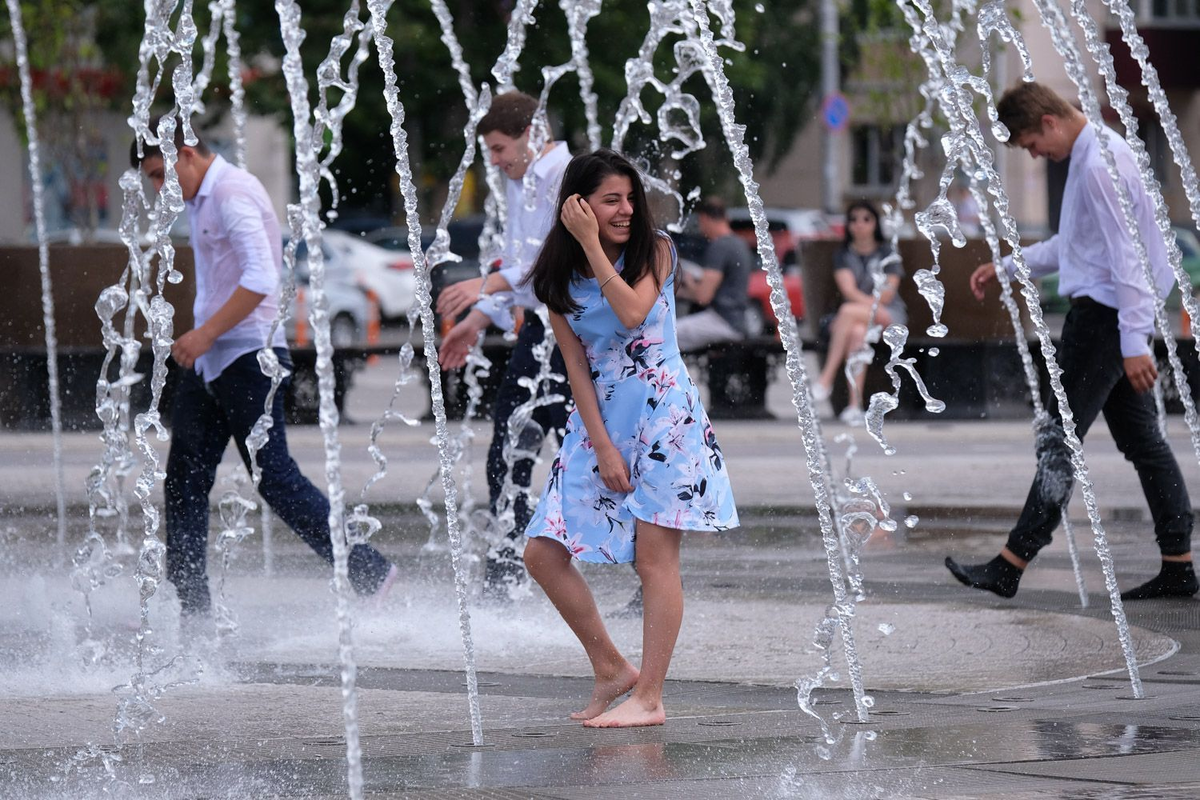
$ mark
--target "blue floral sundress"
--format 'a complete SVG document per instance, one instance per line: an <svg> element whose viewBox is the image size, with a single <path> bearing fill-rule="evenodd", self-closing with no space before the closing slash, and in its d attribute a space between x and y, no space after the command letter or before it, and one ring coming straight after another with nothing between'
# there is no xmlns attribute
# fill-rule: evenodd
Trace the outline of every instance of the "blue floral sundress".
<svg viewBox="0 0 1200 800"><path fill-rule="evenodd" d="M674 281L676 254L672 243L672 270L645 321L633 330L625 329L593 279L576 279L570 293L581 309L567 317L585 349L601 412L609 436L630 467L632 493L611 492L601 480L592 443L577 409L570 414L561 448L554 461L538 506L526 529L527 537L546 536L561 542L575 558L588 562L625 563L635 559L635 518L678 530L724 531L740 524L723 456L697 390L680 355L676 339ZM623 266L623 255L615 266L619 272Z"/></svg>

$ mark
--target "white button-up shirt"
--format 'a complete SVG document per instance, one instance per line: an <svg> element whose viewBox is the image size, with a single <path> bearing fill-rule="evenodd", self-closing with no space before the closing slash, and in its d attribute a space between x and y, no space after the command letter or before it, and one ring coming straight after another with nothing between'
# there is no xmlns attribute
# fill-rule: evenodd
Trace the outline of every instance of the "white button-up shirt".
<svg viewBox="0 0 1200 800"><path fill-rule="evenodd" d="M200 327L228 301L239 286L266 297L247 317L216 339L210 350L196 360L195 369L206 383L216 379L227 366L244 354L257 351L267 345L269 332L277 314L282 260L282 241L280 227L269 197L261 182L248 172L232 165L218 154L209 167L194 198L186 202L195 264L196 295L193 309L196 328ZM269 344L274 347L287 347L282 325Z"/></svg>
<svg viewBox="0 0 1200 800"><path fill-rule="evenodd" d="M1066 297L1086 296L1117 311L1122 354L1125 358L1151 354L1149 340L1155 329L1154 300L1133 245L1115 188L1107 170L1096 127L1085 125L1073 145L1063 199L1058 233L1044 241L1023 248L1025 259L1035 278L1059 271L1059 293ZM1124 139L1107 128L1107 144L1114 156L1122 182L1129 194L1160 297L1166 297L1174 282L1163 239L1156 223L1154 205L1143 186L1134 155ZM1010 255L1002 263L1011 276L1015 272Z"/></svg>
<svg viewBox="0 0 1200 800"><path fill-rule="evenodd" d="M555 222L558 195L563 174L571 158L567 144L561 142L530 165L534 178L534 206L527 208L524 181L506 178L507 223L504 235L505 241L499 272L513 288L512 292L496 293L482 299L475 307L489 316L500 328L511 329L513 322L511 311L513 304L535 309L541 305L530 285L520 285L531 270L546 236Z"/></svg>

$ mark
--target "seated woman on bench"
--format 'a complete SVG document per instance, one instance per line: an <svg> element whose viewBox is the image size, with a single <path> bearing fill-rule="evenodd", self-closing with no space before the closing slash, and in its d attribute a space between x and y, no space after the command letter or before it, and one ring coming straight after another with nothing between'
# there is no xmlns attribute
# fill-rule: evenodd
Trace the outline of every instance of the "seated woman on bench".
<svg viewBox="0 0 1200 800"><path fill-rule="evenodd" d="M875 272L881 264L885 277L873 323L883 326L906 323L906 309L897 289L905 272L898 258L892 257L892 249L884 240L879 214L874 205L864 199L851 203L847 210L844 245L834 257L834 277L843 301L835 314L831 314L821 320L822 336L828 335L829 344L823 369L812 389L814 400L823 401L829 397L838 371L850 355L862 348L871 320ZM865 366L861 366L853 375L847 374L850 390L850 403L842 413L841 420L854 425L862 418L862 401Z"/></svg>

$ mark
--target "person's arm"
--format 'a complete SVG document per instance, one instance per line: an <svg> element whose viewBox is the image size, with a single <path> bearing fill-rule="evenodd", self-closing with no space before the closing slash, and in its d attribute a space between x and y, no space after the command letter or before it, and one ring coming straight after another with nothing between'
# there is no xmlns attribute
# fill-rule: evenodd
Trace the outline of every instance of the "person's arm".
<svg viewBox="0 0 1200 800"><path fill-rule="evenodd" d="M1036 279L1057 272L1059 268L1059 255L1060 241L1057 233L1045 240L1022 246L1021 251L1025 261L1031 273L1031 278ZM1012 256L1008 255L1001 259L1000 265L1005 271L1010 281L1016 279L1016 268Z"/></svg>
<svg viewBox="0 0 1200 800"><path fill-rule="evenodd" d="M622 325L627 329L636 328L645 320L653 306L672 263L670 246L665 239L659 238L655 252L655 264L635 286L629 286L620 276L599 243L597 219L587 203L578 195L573 195L563 204L562 219L569 232L580 242L603 295L614 311Z"/></svg>
<svg viewBox="0 0 1200 800"><path fill-rule="evenodd" d="M858 289L856 279L852 270L848 268L840 268L835 270L834 275L836 286L846 302L862 304L869 304L873 302L873 296L865 293Z"/></svg>
<svg viewBox="0 0 1200 800"><path fill-rule="evenodd" d="M186 368L192 368L196 359L208 352L216 340L251 314L264 298L278 291L279 281L279 266L276 262L270 240L262 220L262 212L249 198L235 194L213 199L220 202L218 218L222 233L230 241L241 275L234 293L204 324L180 336L172 346L172 354L177 363Z"/></svg>
<svg viewBox="0 0 1200 800"><path fill-rule="evenodd" d="M896 296L901 279L900 275L892 274L885 275L886 281L880 292L880 305L885 306L891 303Z"/></svg>
<svg viewBox="0 0 1200 800"><path fill-rule="evenodd" d="M437 312L443 316L456 317L479 300L481 295L486 295L514 290L512 286L501 272L491 272L487 276L460 281L445 287L438 296Z"/></svg>
<svg viewBox="0 0 1200 800"><path fill-rule="evenodd" d="M1126 374L1136 391L1142 392L1151 389L1157 376L1149 340L1154 331L1154 298L1145 276L1145 271L1134 247L1117 195L1117 190L1104 168L1096 167L1086 173L1085 184L1090 195L1094 199L1098 225L1103 240L1117 299L1120 343ZM1127 190L1132 190L1131 181L1121 175Z"/></svg>
<svg viewBox="0 0 1200 800"><path fill-rule="evenodd" d="M574 402L583 422L596 457L601 479L610 490L616 492L632 492L629 467L612 441L604 424L594 383L591 378L591 370L583 345L565 318L558 313L550 312L550 323L565 364Z"/></svg>
<svg viewBox="0 0 1200 800"><path fill-rule="evenodd" d="M202 325L180 336L172 346L172 355L177 363L186 368L192 368L196 360L210 349L217 338L235 326L253 312L266 296L238 286L231 297Z"/></svg>
<svg viewBox="0 0 1200 800"><path fill-rule="evenodd" d="M678 295L702 306L711 304L719 287L724 279L724 274L720 269L703 268L700 275L696 276L685 271L681 273Z"/></svg>
<svg viewBox="0 0 1200 800"><path fill-rule="evenodd" d="M532 283L524 280L532 268L532 260L527 260L527 264L510 267L502 266L496 274L505 288L491 290L497 292L502 291L512 293L511 304L533 309L540 308L541 304L533 290Z"/></svg>

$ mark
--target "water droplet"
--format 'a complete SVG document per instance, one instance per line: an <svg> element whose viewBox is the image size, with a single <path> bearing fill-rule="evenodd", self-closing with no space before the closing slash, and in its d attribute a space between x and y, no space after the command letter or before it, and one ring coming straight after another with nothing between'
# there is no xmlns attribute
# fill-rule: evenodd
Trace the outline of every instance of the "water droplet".
<svg viewBox="0 0 1200 800"><path fill-rule="evenodd" d="M912 493L905 491L902 496L906 502L911 502L913 498Z"/></svg>
<svg viewBox="0 0 1200 800"><path fill-rule="evenodd" d="M878 626L878 630L885 636L891 635L896 629L895 625L888 623L880 623Z"/></svg>
<svg viewBox="0 0 1200 800"><path fill-rule="evenodd" d="M756 12L760 14L765 13L765 6L761 3L757 3L754 8Z"/></svg>
<svg viewBox="0 0 1200 800"><path fill-rule="evenodd" d="M919 517L915 515L911 515L906 517L904 521L905 526L910 529L914 528L919 522Z"/></svg>

